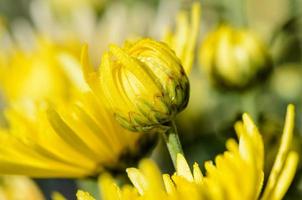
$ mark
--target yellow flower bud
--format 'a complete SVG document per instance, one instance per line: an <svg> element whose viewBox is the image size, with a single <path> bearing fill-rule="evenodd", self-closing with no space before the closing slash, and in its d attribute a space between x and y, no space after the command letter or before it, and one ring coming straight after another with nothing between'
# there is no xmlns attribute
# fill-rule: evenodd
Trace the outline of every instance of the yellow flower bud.
<svg viewBox="0 0 302 200"><path fill-rule="evenodd" d="M167 122L173 119L175 115L184 109L188 103L189 95L189 81L179 60L171 49L165 44L149 39L142 39L132 44L128 43L121 48L111 44L109 51L103 55L100 70L100 75L101 87L106 101L114 113L116 120L123 126L133 131L148 131L154 128L164 127L163 123Z"/></svg>
<svg viewBox="0 0 302 200"><path fill-rule="evenodd" d="M200 61L201 67L205 70L212 82L230 88L243 88L250 85L260 78L264 78L270 70L272 65L270 57L267 48L263 42L252 33L246 30L235 29L231 27L223 25L221 26L215 31L207 36L202 45L200 51Z"/></svg>

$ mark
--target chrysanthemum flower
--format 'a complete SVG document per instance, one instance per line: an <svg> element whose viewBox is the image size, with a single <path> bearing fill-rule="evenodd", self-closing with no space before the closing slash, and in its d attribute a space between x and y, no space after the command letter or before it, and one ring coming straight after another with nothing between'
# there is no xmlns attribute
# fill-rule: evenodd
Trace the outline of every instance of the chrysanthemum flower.
<svg viewBox="0 0 302 200"><path fill-rule="evenodd" d="M288 107L285 125L278 153L274 164L266 184L264 184L264 174L263 170L264 160L264 148L262 138L257 128L251 119L247 114L243 114L243 120L235 124L235 128L238 138L238 142L234 139L229 139L226 144L227 150L222 154L215 157L215 164L211 161L205 162L205 176L196 162L193 166L193 173L183 155L178 154L177 165L176 173L172 176L165 174L162 176L158 168L154 162L150 160L142 160L138 168L128 168L127 171L129 177L134 186L127 185L121 188L116 185L111 177L107 173L100 178L100 187L105 200L132 199L213 199L217 200L222 199L254 199L273 200L282 199L286 192L294 176L298 162L298 154L294 151L290 151L293 134L294 118L294 107L290 104ZM80 191L77 196L81 200L93 199L87 193Z"/></svg>

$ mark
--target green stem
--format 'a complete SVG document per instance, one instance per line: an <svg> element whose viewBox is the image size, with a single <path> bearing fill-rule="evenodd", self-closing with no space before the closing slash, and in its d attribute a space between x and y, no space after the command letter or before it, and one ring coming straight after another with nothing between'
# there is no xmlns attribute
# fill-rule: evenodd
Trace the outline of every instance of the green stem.
<svg viewBox="0 0 302 200"><path fill-rule="evenodd" d="M163 137L164 140L166 144L172 160L173 164L176 170L176 166L177 155L178 153L183 154L183 152L180 141L178 135L177 129L174 121L172 120L170 123L170 127L167 131L162 133Z"/></svg>

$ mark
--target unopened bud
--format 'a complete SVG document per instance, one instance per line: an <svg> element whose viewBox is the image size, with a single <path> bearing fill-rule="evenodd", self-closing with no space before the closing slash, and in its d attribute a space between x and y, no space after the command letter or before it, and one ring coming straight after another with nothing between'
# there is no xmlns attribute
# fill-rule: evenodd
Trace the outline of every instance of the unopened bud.
<svg viewBox="0 0 302 200"><path fill-rule="evenodd" d="M267 48L263 42L252 33L246 30L240 30L227 26L221 26L215 31L209 34L202 44L200 52L200 61L201 67L205 70L209 77L215 84L229 88L244 88L250 85L257 80L266 76L270 70L272 65L270 57Z"/></svg>
<svg viewBox="0 0 302 200"><path fill-rule="evenodd" d="M164 123L168 122L174 118L176 114L183 110L187 105L189 97L189 81L178 59L175 54L166 44L149 39L142 39L132 44L128 44L121 48L114 45L110 46L109 52L105 53L102 58L102 62L100 68L100 75L101 87L104 94L105 100L114 113L117 121L123 126L133 131L145 132L158 127L162 127Z"/></svg>

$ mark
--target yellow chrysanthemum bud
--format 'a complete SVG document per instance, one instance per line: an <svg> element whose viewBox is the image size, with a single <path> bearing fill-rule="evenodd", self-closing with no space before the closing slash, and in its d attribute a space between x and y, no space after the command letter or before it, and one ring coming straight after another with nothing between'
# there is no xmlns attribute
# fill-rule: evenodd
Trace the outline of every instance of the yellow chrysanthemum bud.
<svg viewBox="0 0 302 200"><path fill-rule="evenodd" d="M251 32L244 30L235 29L228 26L224 25L221 26L215 31L207 36L202 45L200 51L200 61L201 67L205 70L209 77L214 83L230 88L243 88L252 84L257 79L265 77L271 69L271 60L265 45L258 37Z"/></svg>
<svg viewBox="0 0 302 200"><path fill-rule="evenodd" d="M184 109L188 103L189 95L189 81L179 60L171 49L166 44L149 39L143 39L131 44L127 43L124 47L120 48L114 45L110 46L110 50L103 55L100 70L100 78L102 90L109 107L113 110L116 120L123 126L133 131L148 131L154 128L163 127L162 124L173 119L175 115Z"/></svg>

